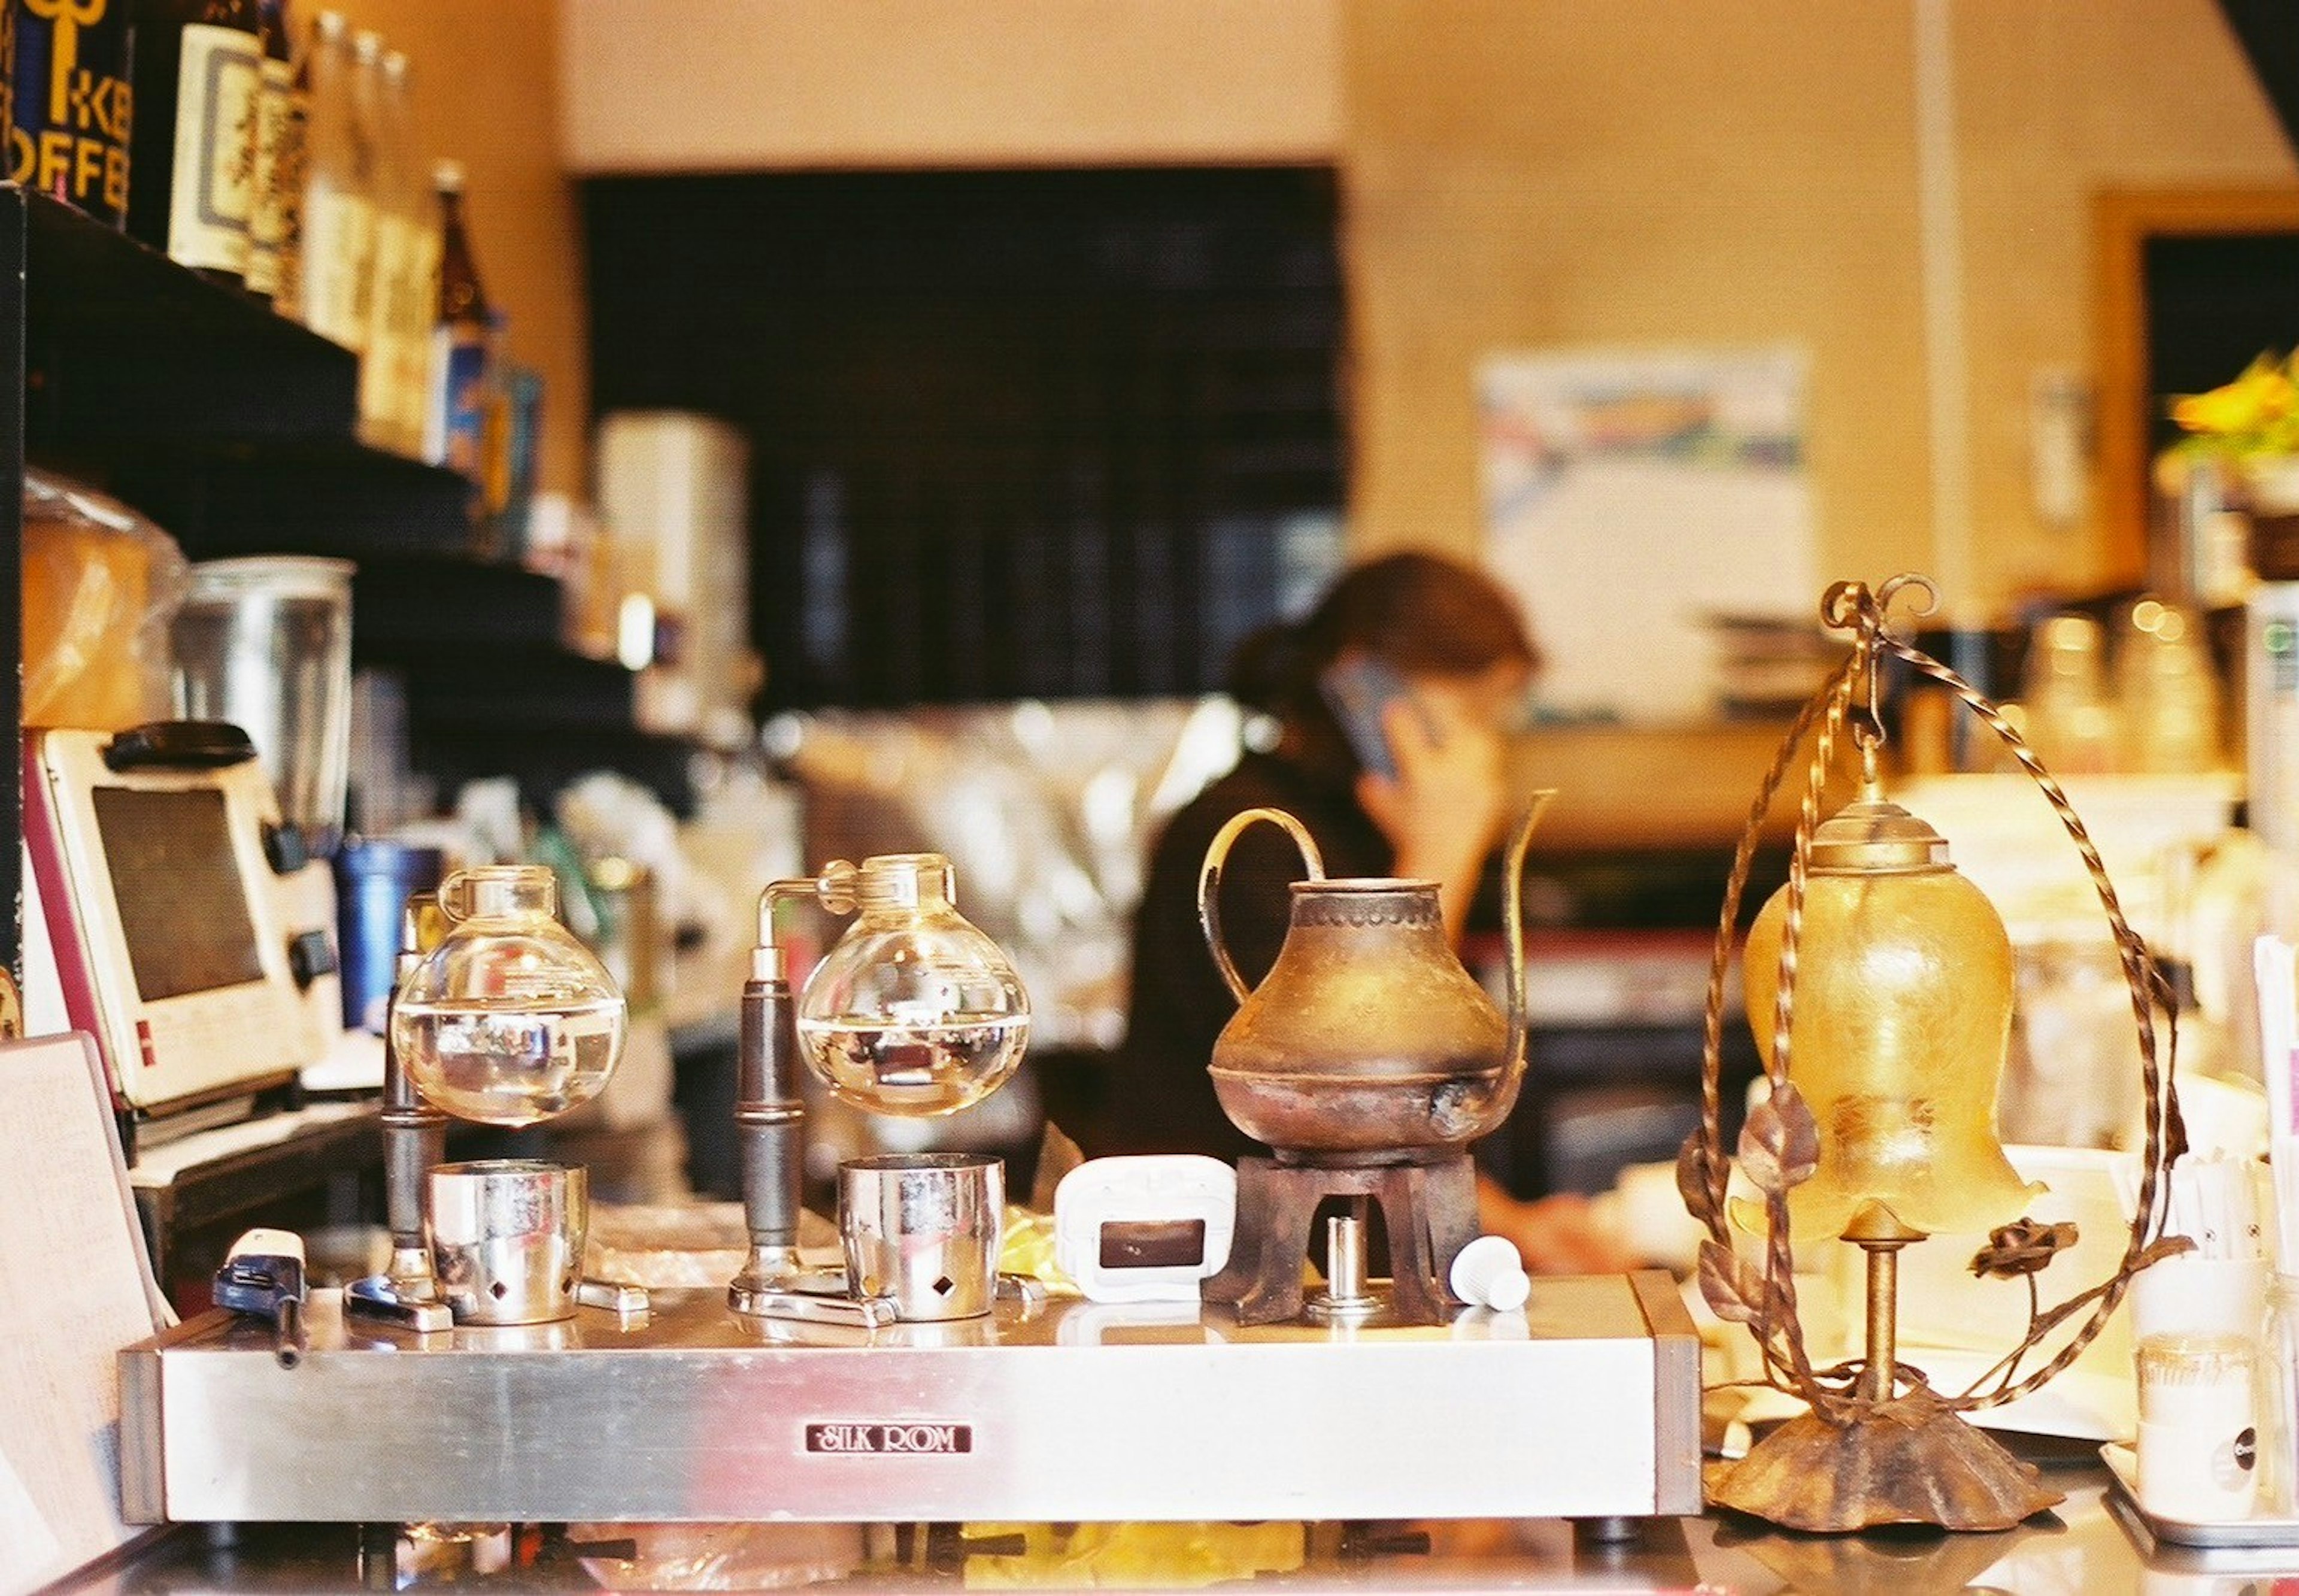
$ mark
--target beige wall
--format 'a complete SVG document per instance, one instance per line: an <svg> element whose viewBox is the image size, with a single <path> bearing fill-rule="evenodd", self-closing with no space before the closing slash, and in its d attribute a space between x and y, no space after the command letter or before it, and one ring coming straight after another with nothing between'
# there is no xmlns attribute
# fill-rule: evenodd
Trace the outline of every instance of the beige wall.
<svg viewBox="0 0 2299 1596"><path fill-rule="evenodd" d="M767 170L834 166L910 167L1329 160L1337 143L1339 86L1336 0L562 0L566 47L564 152L577 172Z"/></svg>
<svg viewBox="0 0 2299 1596"><path fill-rule="evenodd" d="M1872 578L1935 561L1918 186L1914 23L1912 0L1344 0L1346 233L1355 326L1356 533L1367 547L1421 540L1468 549L1480 532L1471 372L1487 350L1641 343L1800 343L1811 352L1809 433L1823 575ZM1952 0L1974 557L1969 593L1949 595L1961 611L1986 612L2032 583L2079 586L2113 575L2095 524L2047 528L2029 504L2027 406L2032 371L2090 366L2089 199L2102 187L2288 183L2299 170L2211 0Z"/></svg>
<svg viewBox="0 0 2299 1596"><path fill-rule="evenodd" d="M584 300L571 170L1180 160L1337 160L1343 168L1356 359L1357 536L1368 548L1415 540L1471 548L1479 532L1470 372L1486 350L1630 342L1801 342L1812 351L1811 439L1825 572L1871 577L1934 559L1915 141L1913 0L344 0L344 10L411 52L427 142L468 162L477 245L492 294L511 312L511 356L546 373L545 483L581 492L585 470ZM2096 528L2046 528L2029 505L2026 398L2035 370L2089 367L2088 200L2100 187L2292 183L2299 171L2210 0L1952 0L1975 553L1971 608L2042 581L2077 586L2113 574Z"/></svg>
<svg viewBox="0 0 2299 1596"><path fill-rule="evenodd" d="M410 55L420 135L433 154L458 157L468 168L468 207L476 253L490 299L509 315L509 358L542 372L545 384L541 475L544 487L585 492L588 401L585 331L578 220L573 190L556 146L555 21L552 0L328 0L358 28L373 28Z"/></svg>

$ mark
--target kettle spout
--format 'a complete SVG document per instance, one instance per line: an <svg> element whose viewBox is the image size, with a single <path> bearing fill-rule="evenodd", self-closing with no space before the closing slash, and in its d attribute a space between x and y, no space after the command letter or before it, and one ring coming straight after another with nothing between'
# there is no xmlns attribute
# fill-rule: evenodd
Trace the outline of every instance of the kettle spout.
<svg viewBox="0 0 2299 1596"><path fill-rule="evenodd" d="M1507 1066L1504 1075L1512 1101L1524 1065L1530 1018L1525 998L1525 967L1523 916L1523 878L1530 842L1544 813L1556 795L1556 789L1546 788L1534 792L1530 806L1513 831L1506 851L1504 882L1504 920L1506 938L1506 996L1510 1043Z"/></svg>

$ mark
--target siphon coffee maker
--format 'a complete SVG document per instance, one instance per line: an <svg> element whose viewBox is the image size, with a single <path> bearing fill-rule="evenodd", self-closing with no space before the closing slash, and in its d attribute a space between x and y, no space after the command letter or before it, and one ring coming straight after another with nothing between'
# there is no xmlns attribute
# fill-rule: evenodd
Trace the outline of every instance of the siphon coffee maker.
<svg viewBox="0 0 2299 1596"><path fill-rule="evenodd" d="M728 1288L729 1305L743 1315L876 1327L891 1322L961 1319L988 1314L1000 1288L995 1265L1003 1210L1003 1166L996 1158L967 1152L893 1155L850 1160L839 1171L839 1217L844 1268L807 1269L797 1254L804 1146L800 1060L839 1099L876 1114L944 1116L989 1096L1019 1067L1031 1018L1024 986L1001 950L956 910L954 873L944 855L917 852L831 862L817 877L774 882L762 892L751 977L743 991L736 1112L750 1255ZM855 920L793 997L773 922L778 904L805 900Z"/></svg>
<svg viewBox="0 0 2299 1596"><path fill-rule="evenodd" d="M623 1052L627 1019L625 998L602 964L559 922L555 876L544 865L468 868L446 877L436 896L411 899L387 1027L382 1119L392 1260L387 1272L346 1288L345 1310L433 1331L458 1324L519 1326L569 1318L579 1303L630 1314L647 1307L643 1289L580 1276L588 1206L585 1169L535 1159L444 1162L444 1129L449 1118L512 1128L539 1124L584 1104L603 1089Z"/></svg>

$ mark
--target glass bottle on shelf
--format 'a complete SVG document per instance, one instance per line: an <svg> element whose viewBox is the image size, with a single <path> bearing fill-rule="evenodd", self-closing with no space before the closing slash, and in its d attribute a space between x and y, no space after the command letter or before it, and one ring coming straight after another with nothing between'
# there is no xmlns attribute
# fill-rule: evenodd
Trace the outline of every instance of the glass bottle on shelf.
<svg viewBox="0 0 2299 1596"><path fill-rule="evenodd" d="M366 247L352 279L350 312L361 327L359 348L364 353L368 337L372 335L382 229L381 151L383 41L379 34L369 29L353 33L351 85L352 120L361 165L368 211Z"/></svg>
<svg viewBox="0 0 2299 1596"><path fill-rule="evenodd" d="M248 291L270 300L278 292L282 243L286 229L286 207L282 204L283 170L292 171L296 162L286 151L291 138L301 137L293 117L295 88L287 0L258 0L261 55L245 285Z"/></svg>
<svg viewBox="0 0 2299 1596"><path fill-rule="evenodd" d="M2122 757L2121 716L2109 689L2104 633L2098 621L2087 615L2065 613L2047 618L2034 629L2024 677L2023 704L2027 720L2027 740L2055 776L2097 774L2117 770Z"/></svg>
<svg viewBox="0 0 2299 1596"><path fill-rule="evenodd" d="M430 300L426 243L431 204L415 145L408 57L396 50L384 53L376 69L368 104L375 238L367 341L361 372L360 406L361 431L376 445L411 454L420 446L420 431L407 425L418 404L407 395L411 383L420 388L421 352L428 349Z"/></svg>
<svg viewBox="0 0 2299 1596"><path fill-rule="evenodd" d="M253 207L262 57L257 0L142 0L136 11L128 230L130 234L203 274L236 283L245 276Z"/></svg>
<svg viewBox="0 0 2299 1596"><path fill-rule="evenodd" d="M484 461L493 319L471 245L464 209L464 172L460 162L441 161L433 172L441 224L441 259L428 370L429 392L423 445L424 459L457 469L477 480Z"/></svg>
<svg viewBox="0 0 2299 1596"><path fill-rule="evenodd" d="M400 178L394 204L405 229L402 273L391 311L398 364L393 385L393 445L411 456L419 454L423 442L429 392L432 319L437 300L442 254L441 230L436 198L427 180L428 165L416 120L409 62L403 53L394 52L385 59L386 81L392 98Z"/></svg>
<svg viewBox="0 0 2299 1596"><path fill-rule="evenodd" d="M297 282L299 319L314 331L354 352L363 347L367 333L363 282L372 262L371 155L355 112L353 92L355 64L347 27L340 12L321 12L311 44L311 96L302 213L302 245Z"/></svg>
<svg viewBox="0 0 2299 1596"><path fill-rule="evenodd" d="M303 320L303 207L310 162L311 82L318 40L316 25L296 49L290 25L284 24L280 34L290 45L292 63L285 102L279 144L267 189L258 196L258 215L251 229L251 238L261 232L276 236L273 297L274 311L294 320Z"/></svg>

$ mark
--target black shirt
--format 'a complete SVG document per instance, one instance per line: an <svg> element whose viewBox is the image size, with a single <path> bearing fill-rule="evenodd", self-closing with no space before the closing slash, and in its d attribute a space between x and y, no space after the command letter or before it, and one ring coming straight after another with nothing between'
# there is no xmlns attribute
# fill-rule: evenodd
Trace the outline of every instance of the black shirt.
<svg viewBox="0 0 2299 1596"><path fill-rule="evenodd" d="M1113 1072L1103 1125L1080 1127L1088 1156L1153 1152L1201 1152L1230 1159L1263 1150L1230 1123L1214 1093L1208 1066L1214 1043L1237 1007L1206 945L1198 913L1198 883L1206 852L1217 831L1241 810L1259 806L1283 810L1301 821L1318 845L1327 877L1387 876L1393 867L1394 849L1354 798L1350 778L1271 754L1251 753L1171 818L1154 846L1134 927L1133 981L1126 1039ZM1290 883L1308 874L1296 844L1282 827L1262 823L1236 837L1223 871L1220 903L1223 936L1242 978L1256 985L1274 964L1290 921Z"/></svg>

